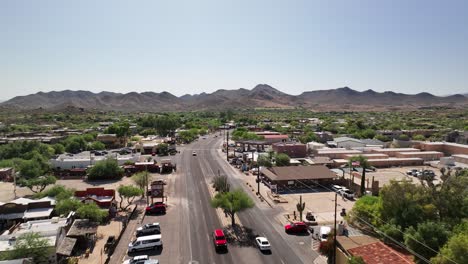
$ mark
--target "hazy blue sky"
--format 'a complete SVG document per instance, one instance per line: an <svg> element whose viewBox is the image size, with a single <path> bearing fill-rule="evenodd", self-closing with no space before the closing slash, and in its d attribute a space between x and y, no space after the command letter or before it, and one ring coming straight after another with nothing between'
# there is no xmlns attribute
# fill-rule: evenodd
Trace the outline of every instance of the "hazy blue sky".
<svg viewBox="0 0 468 264"><path fill-rule="evenodd" d="M110 0L72 1L0 0L0 99L42 91L71 89L78 90L129 92L134 91L168 91L175 94L210 92L220 89L252 88L259 83L267 83L285 92L296 94L309 90L330 89L345 86L358 90L395 91L409 93L430 92L438 95L468 92L468 1L363 0L323 1L261 0L122 1Z"/></svg>

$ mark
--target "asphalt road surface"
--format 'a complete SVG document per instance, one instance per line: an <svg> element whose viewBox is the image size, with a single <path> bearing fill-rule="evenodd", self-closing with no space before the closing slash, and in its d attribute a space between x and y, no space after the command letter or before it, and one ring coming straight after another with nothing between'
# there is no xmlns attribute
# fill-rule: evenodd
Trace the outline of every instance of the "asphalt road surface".
<svg viewBox="0 0 468 264"><path fill-rule="evenodd" d="M267 237L271 243L272 249L270 253L262 253L255 247L249 245L245 246L229 245L227 252L216 252L213 245L211 234L214 229L221 228L222 226L215 209L210 206L210 196L207 185L211 182L211 178L220 173L229 176L231 188L245 188L242 180L220 155L218 150L222 142L222 138L211 135L205 139L201 139L191 144L179 148L181 154L171 157L177 165L177 172L169 175L162 175L157 177L167 181L166 195L168 196L168 210L166 215L157 216L149 215L144 218L142 224L154 222L160 222L164 246L162 250L151 250L139 252L131 255L140 255L145 254L158 259L162 263L198 263L203 264L216 263L277 263L281 264L290 263L311 263L319 254L311 249L311 236L298 236L285 234L284 229L274 218L278 213L277 209L272 208L261 202L248 191L256 203L256 207L237 214L243 226L252 229L253 233ZM192 156L192 151L196 151L198 156ZM131 228L125 232L135 232ZM127 244L131 241L121 241Z"/></svg>

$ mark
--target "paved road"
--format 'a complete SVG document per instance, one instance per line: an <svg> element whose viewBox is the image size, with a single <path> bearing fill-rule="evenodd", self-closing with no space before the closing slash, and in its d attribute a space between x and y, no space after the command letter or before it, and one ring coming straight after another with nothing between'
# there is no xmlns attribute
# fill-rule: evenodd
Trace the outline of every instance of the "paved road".
<svg viewBox="0 0 468 264"><path fill-rule="evenodd" d="M277 210L271 208L264 203L258 203L255 208L246 211L239 214L239 218L243 225L253 229L254 233L267 236L272 245L272 254L264 254L254 247L248 247L230 246L228 253L217 253L214 249L210 235L213 230L222 226L215 209L211 208L209 202L211 198L207 186L213 176L218 174L218 169L223 174L229 175L232 188L238 188L243 186L241 179L235 176L234 169L227 164L219 154L218 149L222 139L211 136L180 148L181 153L172 158L177 164L177 172L167 176L162 175L157 177L165 179L168 183L166 193L169 197L168 202L169 208L167 214L162 216L145 216L142 224L153 222L159 222L162 229L162 237L164 244L162 251L143 251L135 255L146 254L158 258L161 263L277 263L311 263L317 255L311 248L311 236L291 236L285 234L282 226L273 219L278 214ZM191 155L194 150L199 154L195 157ZM127 230L127 232L134 232L134 230Z"/></svg>

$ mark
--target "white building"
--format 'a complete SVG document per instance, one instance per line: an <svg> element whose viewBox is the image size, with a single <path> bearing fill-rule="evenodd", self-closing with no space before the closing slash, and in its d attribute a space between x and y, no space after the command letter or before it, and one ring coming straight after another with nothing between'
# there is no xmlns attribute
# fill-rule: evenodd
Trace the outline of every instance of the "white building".
<svg viewBox="0 0 468 264"><path fill-rule="evenodd" d="M334 141L336 143L336 147L339 148L343 148L350 149L354 148L365 147L366 145L367 144L358 139L347 137L337 137L339 138L335 138Z"/></svg>
<svg viewBox="0 0 468 264"><path fill-rule="evenodd" d="M80 154L71 156L65 155L66 154L61 155L55 159L51 159L50 163L53 169L64 170L68 170L76 168L86 168L96 164L96 162L104 160L108 158L112 158L116 159L119 165L121 166L128 162L137 162L140 160L141 154L139 153L128 155L120 155L116 153L113 153L106 156L96 156L91 154L87 155Z"/></svg>

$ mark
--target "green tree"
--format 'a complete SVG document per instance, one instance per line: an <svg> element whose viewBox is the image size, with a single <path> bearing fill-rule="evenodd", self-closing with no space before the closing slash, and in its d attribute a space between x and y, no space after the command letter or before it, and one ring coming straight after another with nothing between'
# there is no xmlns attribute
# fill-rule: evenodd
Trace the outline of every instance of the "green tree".
<svg viewBox="0 0 468 264"><path fill-rule="evenodd" d="M364 221L370 223L376 226L380 225L379 224L380 212L380 198L375 196L364 196L357 200L349 214L350 221L356 223L363 223L360 221Z"/></svg>
<svg viewBox="0 0 468 264"><path fill-rule="evenodd" d="M102 180L115 179L119 179L123 176L124 172L124 170L118 165L117 160L111 158L107 158L107 159L100 161L96 162L94 166L89 169L88 176L88 180Z"/></svg>
<svg viewBox="0 0 468 264"><path fill-rule="evenodd" d="M290 158L287 154L283 153L280 153L276 155L275 160L275 165L278 166L289 166L290 164Z"/></svg>
<svg viewBox="0 0 468 264"><path fill-rule="evenodd" d="M106 148L105 144L99 141L95 141L91 143L88 147L89 150L104 150Z"/></svg>
<svg viewBox="0 0 468 264"><path fill-rule="evenodd" d="M146 196L145 195L146 189L149 182L149 176L147 172L141 172L134 174L131 178L136 185L142 190L142 197Z"/></svg>
<svg viewBox="0 0 468 264"><path fill-rule="evenodd" d="M120 208L125 211L131 204L136 197L142 195L143 191L139 188L134 186L128 185L120 185L117 191L118 191L120 199ZM124 198L126 199L127 203L127 204L124 208L123 204Z"/></svg>
<svg viewBox="0 0 468 264"><path fill-rule="evenodd" d="M179 127L179 121L175 118L171 116L164 115L160 115L155 119L154 126L159 136L167 136L169 135Z"/></svg>
<svg viewBox="0 0 468 264"><path fill-rule="evenodd" d="M73 189L66 188L65 186L61 185L54 185L54 186L44 191L38 193L34 195L35 198L52 197L56 199L58 201L64 200L73 197L75 190Z"/></svg>
<svg viewBox="0 0 468 264"><path fill-rule="evenodd" d="M89 219L94 222L98 222L102 223L108 216L108 211L106 210L102 210L99 206L94 203L84 203L76 210L76 214L82 219Z"/></svg>
<svg viewBox="0 0 468 264"><path fill-rule="evenodd" d="M32 258L34 263L41 264L49 263L49 257L55 252L53 247L46 238L42 238L38 233L33 232L29 232L19 236L16 241L13 250L7 251L1 255L0 254L0 259L9 260L13 259L26 258Z"/></svg>
<svg viewBox="0 0 468 264"><path fill-rule="evenodd" d="M21 179L19 182L20 184L25 186L29 188L32 192L37 193L42 192L48 185L55 184L56 180L55 176L50 175L46 175L48 176L41 176L36 178L26 179Z"/></svg>
<svg viewBox="0 0 468 264"><path fill-rule="evenodd" d="M304 144L308 143L309 142L313 142L313 141L317 142L319 139L315 133L313 132L308 132L306 135L299 137L299 141Z"/></svg>
<svg viewBox="0 0 468 264"><path fill-rule="evenodd" d="M65 152L65 148L63 144L57 143L53 145L52 145L55 154L61 154Z"/></svg>
<svg viewBox="0 0 468 264"><path fill-rule="evenodd" d="M55 209L56 213L60 215L66 215L72 211L77 211L77 209L81 207L83 204L82 202L76 199L65 199L57 202Z"/></svg>
<svg viewBox="0 0 468 264"><path fill-rule="evenodd" d="M358 166L362 168L361 182L360 187L360 193L361 195L365 195L366 191L365 184L366 183L365 178L366 170L370 168L371 167L366 157L362 156L363 155L359 155L357 156L351 157L350 161L353 162L358 162L359 164Z"/></svg>
<svg viewBox="0 0 468 264"><path fill-rule="evenodd" d="M441 223L433 222L428 221L423 223L418 224L417 229L410 227L407 229L404 236L405 244L409 248L422 256L426 259L429 259L436 256L439 250L447 241L449 236L449 232L445 226ZM426 263L421 259L417 258L417 263Z"/></svg>
<svg viewBox="0 0 468 264"><path fill-rule="evenodd" d="M366 263L362 257L360 256L352 256L349 260L348 258L347 264L366 264Z"/></svg>
<svg viewBox="0 0 468 264"><path fill-rule="evenodd" d="M217 193L211 201L211 205L215 208L222 208L231 218L232 226L235 226L235 213L254 207L254 203L252 199L244 191L240 189L236 189L236 190L228 192L222 193Z"/></svg>
<svg viewBox="0 0 468 264"><path fill-rule="evenodd" d="M427 191L424 187L415 185L407 181L400 182L394 181L390 181L390 183L384 186L380 191L381 203L382 208L380 212L384 221L388 222L392 221L396 225L400 226L404 229L411 226L416 227L418 223L420 223L428 219L433 219L434 216L431 193Z"/></svg>
<svg viewBox="0 0 468 264"><path fill-rule="evenodd" d="M396 225L387 223L388 224L385 224L380 227L380 231L384 234L382 237L383 241L388 244L393 244L396 242L392 240L395 240L399 242L403 242L404 238L401 227Z"/></svg>
<svg viewBox="0 0 468 264"><path fill-rule="evenodd" d="M414 135L413 135L412 139L418 141L424 141L426 140L425 136L424 136L420 134L416 134Z"/></svg>
<svg viewBox="0 0 468 264"><path fill-rule="evenodd" d="M41 165L39 161L33 160L24 160L20 163L19 168L19 173L22 177L27 178L36 178L44 174L44 172Z"/></svg>
<svg viewBox="0 0 468 264"><path fill-rule="evenodd" d="M165 143L162 143L158 145L158 153L161 155L167 155L169 150L169 145Z"/></svg>
<svg viewBox="0 0 468 264"><path fill-rule="evenodd" d="M438 255L431 259L431 263L438 264L466 263L468 263L468 232L463 233L459 233L452 236L448 241L441 249Z"/></svg>
<svg viewBox="0 0 468 264"><path fill-rule="evenodd" d="M266 155L259 155L257 159L257 164L260 166L270 168L272 167L272 163L270 157Z"/></svg>
<svg viewBox="0 0 468 264"><path fill-rule="evenodd" d="M214 177L212 182L213 186L214 189L218 192L224 193L225 192L229 192L230 188L230 183L229 185L228 179L226 175L219 175Z"/></svg>
<svg viewBox="0 0 468 264"><path fill-rule="evenodd" d="M125 137L127 137L129 134L129 128L130 126L128 122L118 122L120 123L115 123L109 126L104 132L107 134L116 134L116 136L120 138Z"/></svg>

